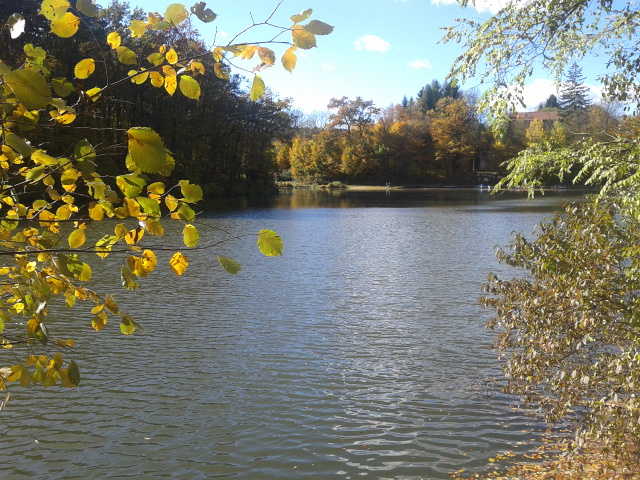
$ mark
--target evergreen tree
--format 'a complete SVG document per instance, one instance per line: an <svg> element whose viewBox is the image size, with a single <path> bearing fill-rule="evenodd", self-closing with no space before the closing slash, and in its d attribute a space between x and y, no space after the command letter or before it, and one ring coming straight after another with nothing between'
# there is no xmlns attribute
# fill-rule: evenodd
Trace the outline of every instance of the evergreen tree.
<svg viewBox="0 0 640 480"><path fill-rule="evenodd" d="M437 102L442 98L448 98L457 99L462 95L458 85L450 81L446 81L442 84L436 79L421 89L418 94L417 102L420 110L425 113L436 108Z"/></svg>
<svg viewBox="0 0 640 480"><path fill-rule="evenodd" d="M574 62L570 68L567 75L567 79L561 84L558 101L558 107L567 114L578 112L585 112L591 103L588 94L589 88L584 82L585 78L580 67Z"/></svg>

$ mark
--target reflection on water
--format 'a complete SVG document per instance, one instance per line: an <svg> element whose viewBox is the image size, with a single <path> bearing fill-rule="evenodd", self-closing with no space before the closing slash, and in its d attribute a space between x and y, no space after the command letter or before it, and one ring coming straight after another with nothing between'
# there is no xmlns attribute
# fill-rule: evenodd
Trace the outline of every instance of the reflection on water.
<svg viewBox="0 0 640 480"><path fill-rule="evenodd" d="M184 279L161 274L145 279L138 294L117 296L148 330L144 335L118 336L116 321L109 324L114 335L93 334L87 321L70 314L51 328L63 330L64 324L84 321L88 328L78 342L77 358L83 368L83 386L77 390L14 388L8 410L2 412L0 430L4 456L0 472L11 479L44 478L353 478L444 479L451 470L480 467L491 457L535 436L527 432L540 427L507 407L513 402L484 382L499 375L499 367L488 347L492 336L482 328L488 314L476 305L480 285L490 270L501 269L492 258L494 245L507 243L511 230L531 232L535 223L561 204L558 196L528 202L525 195L494 197L479 191L336 193L295 191L271 200L272 205L213 213L204 217L201 232L207 243L268 227L277 231L286 242L283 258L262 258L256 252L254 238L222 244L214 252L236 257L244 267L238 277L224 274L210 251L190 252L191 265ZM112 289L119 281L105 272L99 282Z"/></svg>

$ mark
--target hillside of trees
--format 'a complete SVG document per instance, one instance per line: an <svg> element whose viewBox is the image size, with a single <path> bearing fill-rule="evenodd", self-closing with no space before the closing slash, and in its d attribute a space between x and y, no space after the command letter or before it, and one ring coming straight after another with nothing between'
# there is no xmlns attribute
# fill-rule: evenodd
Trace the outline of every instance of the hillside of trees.
<svg viewBox="0 0 640 480"><path fill-rule="evenodd" d="M197 103L181 95L168 96L163 88L155 88L150 81L131 89L129 79L104 95L87 122L87 128L100 129L102 145L118 144L124 131L133 126L143 125L152 128L163 138L168 149L175 154L176 166L169 181L184 179L200 182L206 194L243 192L250 188L264 188L273 185L273 163L270 156L273 140L291 137L290 101L278 99L268 91L259 101L251 101L248 82L238 74L227 80L216 77L213 56L207 55L200 60L204 65L204 73L198 76L201 92L200 99ZM147 56L154 53L147 39L134 38L129 27L131 20L146 19L146 13L139 9L131 9L126 2L114 1L106 8L100 9L97 17L85 19L89 28L81 28L72 39L52 37L46 17L38 14L41 2L36 0L12 2L11 11L19 14L36 24L36 28L28 28L19 42L11 41L9 29L1 30L2 61L15 68L30 58L22 48L23 44L46 48L46 58L38 60L56 77L74 78L74 65L86 57L104 58L107 65L99 66L87 82L87 87L105 85L107 72L113 78L126 78L131 67L120 62L113 56L105 56L95 38L106 38L109 33L118 32L123 42ZM206 52L204 41L188 19L174 29L153 31L155 43L171 45L188 56ZM53 148L74 143L84 137L80 130L60 124L56 128L42 129L32 132L34 141ZM116 173L124 170L122 151L113 151L113 156L104 156L101 160L105 173Z"/></svg>
<svg viewBox="0 0 640 480"><path fill-rule="evenodd" d="M294 140L275 142L275 155L281 179L293 179L298 182L324 184L336 181L347 183L382 185L389 183L405 185L469 185L474 183L474 172L485 171L504 173L501 164L531 146L547 149L567 147L589 136L603 138L610 134L633 128L634 119L622 116L622 104L614 102L591 103L579 66L575 65L568 71L557 97L553 92L534 114L512 114L503 132L497 135L490 131L476 107L475 92L465 92L451 82L434 80L419 91L415 99L404 98L402 103L382 109L359 97L355 99L333 99L328 106L329 113L316 112L299 121ZM570 175L564 181L571 182Z"/></svg>
<svg viewBox="0 0 640 480"><path fill-rule="evenodd" d="M500 136L492 132L476 107L477 95L451 82L434 80L398 104L383 108L361 97L331 99L326 111L305 113L294 109L290 100L279 98L269 91L258 101L251 101L248 80L236 74L226 81L215 74L214 58L207 56L202 59L204 74L199 77L201 93L198 103L177 95L167 98L164 91L148 82L133 89L122 85L106 94L87 121L87 127L100 130L102 145L117 145L122 132L135 125L148 126L158 133L175 156L176 166L169 181L183 179L199 182L208 196L272 189L277 181L294 181L298 184L325 184L333 182L380 185L471 185L478 182L473 173L486 171L502 173L501 164L533 144L549 149L568 146L589 134L603 138L621 128L621 106L613 103L592 104L578 66L574 65L568 72L557 98L554 91L537 110L552 114L531 120L514 116ZM74 77L73 67L84 57L102 55L94 39L115 32L139 51L153 53L141 38L134 38L129 27L131 20L144 18L144 11L115 0L73 38L71 47L62 39L50 39L46 18L38 14L40 1L15 2L14 10L37 23L37 28L25 32L25 42L37 47L47 41L47 57L41 60L55 77ZM155 40L195 55L206 50L203 40L189 20L174 29L154 32ZM55 148L76 142L84 138L79 130L60 124L55 127L32 132L36 142ZM111 56L104 56L106 65L91 75L90 86L107 84L106 73L121 79L127 76L128 66ZM8 28L2 31L3 61L16 68L29 57L17 43L10 41ZM116 174L124 168L121 151L117 149L102 158L104 172Z"/></svg>

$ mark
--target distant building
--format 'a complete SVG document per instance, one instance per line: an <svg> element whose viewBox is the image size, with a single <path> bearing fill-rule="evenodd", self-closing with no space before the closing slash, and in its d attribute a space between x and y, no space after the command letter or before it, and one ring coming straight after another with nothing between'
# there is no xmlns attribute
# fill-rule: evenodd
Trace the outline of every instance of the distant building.
<svg viewBox="0 0 640 480"><path fill-rule="evenodd" d="M531 112L520 112L509 114L510 121L530 123L532 121L538 119L544 122L552 123L556 121L559 121L563 118L560 116L558 109L554 110Z"/></svg>

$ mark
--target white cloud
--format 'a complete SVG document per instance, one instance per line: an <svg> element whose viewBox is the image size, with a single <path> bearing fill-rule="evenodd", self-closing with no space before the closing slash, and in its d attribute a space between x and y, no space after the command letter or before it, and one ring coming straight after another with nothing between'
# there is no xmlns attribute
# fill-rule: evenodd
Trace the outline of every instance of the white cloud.
<svg viewBox="0 0 640 480"><path fill-rule="evenodd" d="M489 12L494 14L510 2L507 0L475 0L475 4L472 2L468 3L470 7L474 7L478 12ZM458 0L431 0L431 3L435 5L443 5L458 4Z"/></svg>
<svg viewBox="0 0 640 480"><path fill-rule="evenodd" d="M335 69L335 64L332 62L321 62L320 64L322 69L325 70L330 71L334 71Z"/></svg>
<svg viewBox="0 0 640 480"><path fill-rule="evenodd" d="M526 107L528 110L537 109L540 103L544 103L548 99L551 94L558 96L557 88L557 84L551 80L545 79L537 79L524 86L523 96Z"/></svg>
<svg viewBox="0 0 640 480"><path fill-rule="evenodd" d="M356 50L367 50L381 52L387 52L390 48L390 43L377 36L371 35L365 35L354 42Z"/></svg>
<svg viewBox="0 0 640 480"><path fill-rule="evenodd" d="M427 68L428 69L432 68L432 66L430 62L426 59L417 59L412 61L407 64L410 68L417 69Z"/></svg>

